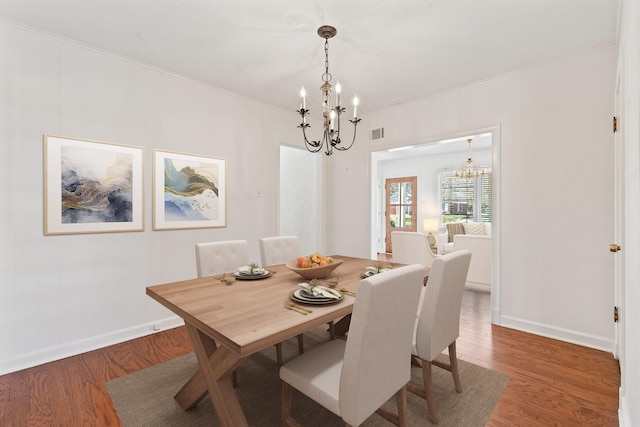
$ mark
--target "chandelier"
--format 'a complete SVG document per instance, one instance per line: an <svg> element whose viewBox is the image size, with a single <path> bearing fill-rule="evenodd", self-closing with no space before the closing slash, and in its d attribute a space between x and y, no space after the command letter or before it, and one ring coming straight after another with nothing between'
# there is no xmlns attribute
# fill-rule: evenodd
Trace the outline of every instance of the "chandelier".
<svg viewBox="0 0 640 427"><path fill-rule="evenodd" d="M469 145L469 156L466 160L461 167L455 168L455 176L463 178L476 178L481 176L486 173L484 168L478 166L471 156L471 146L472 138L468 138L467 141Z"/></svg>
<svg viewBox="0 0 640 427"><path fill-rule="evenodd" d="M332 76L329 71L328 48L328 40L337 34L336 28L329 26L321 26L317 32L319 36L325 39L325 71L322 75L322 79L323 83L320 87L322 94L322 99L323 129L322 138L318 140L309 140L305 131L311 126L306 121L306 117L309 112L306 108L306 92L303 86L300 92L302 99L300 109L296 111L301 115L302 122L298 127L302 129L305 145L308 151L315 153L319 151L325 146L325 155L331 155L334 148L341 151L345 151L351 148L355 140L357 123L362 120L357 118L357 108L359 101L357 97L353 97L353 118L348 121L354 125L353 137L351 143L347 146L343 144L341 137L341 116L346 110L341 106L340 102L341 86L336 82L335 91L331 84Z"/></svg>

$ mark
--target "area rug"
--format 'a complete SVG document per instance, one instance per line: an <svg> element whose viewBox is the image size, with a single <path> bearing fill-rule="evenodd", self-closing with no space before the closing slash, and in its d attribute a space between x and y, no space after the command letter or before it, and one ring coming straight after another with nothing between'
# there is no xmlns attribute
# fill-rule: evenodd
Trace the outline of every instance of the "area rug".
<svg viewBox="0 0 640 427"><path fill-rule="evenodd" d="M219 426L212 403L208 397L191 410L183 411L173 398L175 394L197 368L196 356L192 353L108 382L106 386L113 401L120 419L125 427L162 426L180 427ZM473 427L484 426L500 397L508 381L508 376L459 360L459 366L463 392L456 394L450 372L433 367L433 377L439 421L438 426ZM275 361L275 348L270 348L252 356L238 368L238 383L236 391L250 426L275 427L279 425L280 387L277 365ZM294 392L293 415L304 426L317 427L344 426L344 422L339 418L302 394ZM432 425L428 420L426 401L408 392L408 405L410 425L415 426ZM313 331L304 334L305 350L327 340L326 331ZM282 344L285 362L297 354L297 340L290 340ZM362 426L388 426L392 424L374 413ZM422 385L422 373L420 367L412 367L412 382ZM395 412L395 398L384 405Z"/></svg>

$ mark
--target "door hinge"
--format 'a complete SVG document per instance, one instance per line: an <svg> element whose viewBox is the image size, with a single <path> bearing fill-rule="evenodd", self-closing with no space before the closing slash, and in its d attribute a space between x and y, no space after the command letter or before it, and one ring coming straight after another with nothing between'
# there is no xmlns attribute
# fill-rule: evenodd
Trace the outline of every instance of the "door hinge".
<svg viewBox="0 0 640 427"><path fill-rule="evenodd" d="M617 117L614 116L613 119L613 132L615 133L617 130L617 124L618 120Z"/></svg>
<svg viewBox="0 0 640 427"><path fill-rule="evenodd" d="M619 310L617 306L614 306L614 322L618 322L619 316Z"/></svg>

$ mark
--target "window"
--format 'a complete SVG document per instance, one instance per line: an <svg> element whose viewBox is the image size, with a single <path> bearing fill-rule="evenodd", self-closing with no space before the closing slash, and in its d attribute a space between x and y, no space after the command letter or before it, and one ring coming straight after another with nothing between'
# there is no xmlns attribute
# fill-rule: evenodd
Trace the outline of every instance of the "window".
<svg viewBox="0 0 640 427"><path fill-rule="evenodd" d="M465 221L482 222L492 222L492 175L490 171L484 175L477 178L466 178L456 177L452 171L442 172L440 177L441 211L441 215L440 220L442 224Z"/></svg>

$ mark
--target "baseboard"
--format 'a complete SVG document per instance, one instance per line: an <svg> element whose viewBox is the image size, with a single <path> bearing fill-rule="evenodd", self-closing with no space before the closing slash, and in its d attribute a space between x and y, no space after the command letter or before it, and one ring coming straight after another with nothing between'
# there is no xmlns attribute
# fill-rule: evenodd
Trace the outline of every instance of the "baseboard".
<svg viewBox="0 0 640 427"><path fill-rule="evenodd" d="M500 326L500 312L499 310L492 307L491 312L491 322L492 324Z"/></svg>
<svg viewBox="0 0 640 427"><path fill-rule="evenodd" d="M572 330L557 327L514 317L501 315L499 325L505 327L550 338L604 351L613 353L614 347L614 343L611 339L583 333Z"/></svg>
<svg viewBox="0 0 640 427"><path fill-rule="evenodd" d="M619 399L619 409L618 411L619 427L632 427L631 420L630 409L629 405L629 401L627 397L621 394L622 388L620 388Z"/></svg>
<svg viewBox="0 0 640 427"><path fill-rule="evenodd" d="M491 293L491 285L489 284L474 282L466 282L465 285L465 289L474 291L487 293Z"/></svg>
<svg viewBox="0 0 640 427"><path fill-rule="evenodd" d="M0 362L0 375L2 375L36 366L112 345L138 338L164 330L175 328L184 324L183 320L179 317L173 316L167 318L158 320L129 328L116 331L106 334L77 341L60 346L51 347Z"/></svg>

